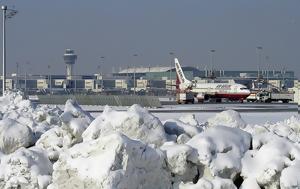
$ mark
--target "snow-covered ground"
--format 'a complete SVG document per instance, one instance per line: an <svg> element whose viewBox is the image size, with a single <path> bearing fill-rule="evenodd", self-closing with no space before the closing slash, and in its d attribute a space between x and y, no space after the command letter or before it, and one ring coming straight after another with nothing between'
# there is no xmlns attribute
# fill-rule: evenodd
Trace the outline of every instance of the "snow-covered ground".
<svg viewBox="0 0 300 189"><path fill-rule="evenodd" d="M22 93L9 93L0 98L0 188L19 188L34 189L38 188L59 189L83 188L94 189L250 189L291 189L300 188L300 118L296 112L240 113L233 110L228 110L218 113L212 113L198 112L194 114L188 113L152 113L138 105L125 108L120 111L113 107L103 107L103 112L94 117L73 100L68 100L63 107L40 105L36 106L29 101L22 99Z"/></svg>

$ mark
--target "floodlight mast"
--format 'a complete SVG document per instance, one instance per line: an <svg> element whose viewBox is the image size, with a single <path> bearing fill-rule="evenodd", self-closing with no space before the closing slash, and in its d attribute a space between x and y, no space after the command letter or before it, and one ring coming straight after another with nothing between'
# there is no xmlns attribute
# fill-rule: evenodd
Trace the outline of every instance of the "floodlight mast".
<svg viewBox="0 0 300 189"><path fill-rule="evenodd" d="M17 12L17 11L12 9L8 9L6 5L2 5L1 7L3 14L3 31L2 35L3 39L3 45L2 43L3 49L3 55L2 59L3 63L3 68L2 89L2 93L3 97L6 89L6 18L11 18L18 13Z"/></svg>

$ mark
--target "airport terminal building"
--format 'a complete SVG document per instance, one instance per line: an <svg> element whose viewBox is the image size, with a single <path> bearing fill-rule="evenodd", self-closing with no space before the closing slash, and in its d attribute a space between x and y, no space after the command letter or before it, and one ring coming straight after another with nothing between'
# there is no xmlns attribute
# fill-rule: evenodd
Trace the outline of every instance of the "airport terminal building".
<svg viewBox="0 0 300 189"><path fill-rule="evenodd" d="M121 92L130 93L130 91L144 91L148 89L165 90L176 90L176 73L175 68L167 67L149 67L147 68L130 68L119 71L121 72L103 75L99 74L87 75L14 75L7 78L6 83L7 88L12 89L20 89L28 91L47 91L51 90L53 93L57 91L67 90L71 91L82 92L90 91L95 92L100 92L109 91L110 93ZM257 79L257 71L227 71L221 70L213 72L218 81L224 81L233 80L238 83L244 84L251 87L253 81ZM269 83L278 87L283 87L290 88L294 86L295 77L293 71L283 71L263 71L260 73L260 77L267 79ZM209 76L209 71L198 70L197 68L191 67L182 67L185 75L189 80L195 80L198 82L215 82ZM0 82L0 85L2 89L2 82Z"/></svg>

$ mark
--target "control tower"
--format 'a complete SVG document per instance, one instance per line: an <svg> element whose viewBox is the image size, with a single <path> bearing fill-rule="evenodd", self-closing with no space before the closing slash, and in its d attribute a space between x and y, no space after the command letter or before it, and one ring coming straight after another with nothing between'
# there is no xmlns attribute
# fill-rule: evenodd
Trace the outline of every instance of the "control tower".
<svg viewBox="0 0 300 189"><path fill-rule="evenodd" d="M77 56L78 55L74 54L74 50L68 49L67 50L66 48L65 53L63 57L64 57L64 61L66 65L66 78L69 80L71 80L73 76L73 67L77 58Z"/></svg>

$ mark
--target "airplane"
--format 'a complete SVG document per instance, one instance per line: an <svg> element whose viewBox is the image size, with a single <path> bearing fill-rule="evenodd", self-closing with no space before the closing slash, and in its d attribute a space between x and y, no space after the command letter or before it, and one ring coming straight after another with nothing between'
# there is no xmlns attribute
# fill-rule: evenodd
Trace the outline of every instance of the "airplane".
<svg viewBox="0 0 300 189"><path fill-rule="evenodd" d="M234 101L238 101L243 102L243 100L247 98L250 94L250 90L244 85L240 84L216 83L199 83L186 79L186 78L179 62L177 58L175 58L175 66L177 77L176 86L178 94L179 93L193 92L194 96L198 99L198 102L202 102L211 98L215 98L217 102L221 102L222 98L229 99L227 100Z"/></svg>

